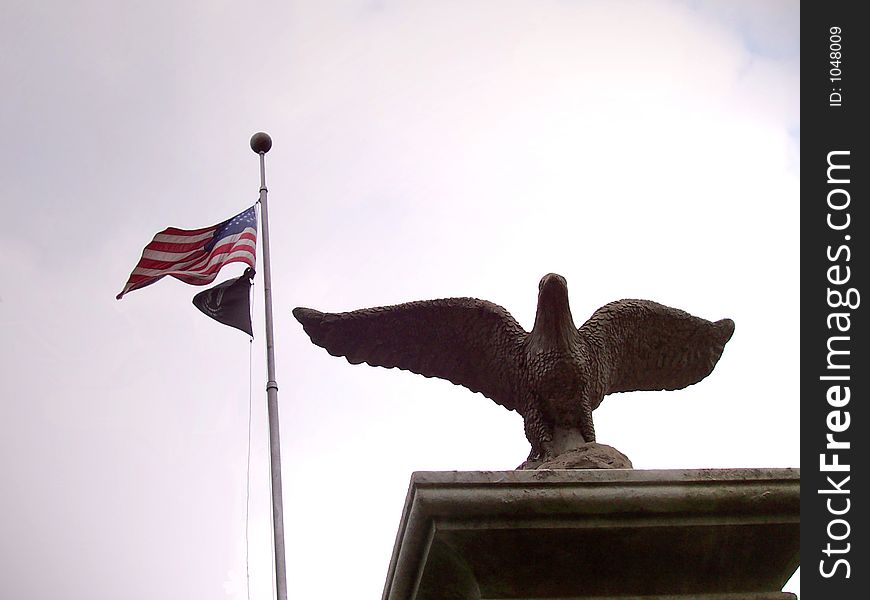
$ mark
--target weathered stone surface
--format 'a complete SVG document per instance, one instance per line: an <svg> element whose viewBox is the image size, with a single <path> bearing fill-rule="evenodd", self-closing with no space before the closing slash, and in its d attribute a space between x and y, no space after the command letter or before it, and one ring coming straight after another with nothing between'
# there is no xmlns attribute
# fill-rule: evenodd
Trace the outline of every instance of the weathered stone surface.
<svg viewBox="0 0 870 600"><path fill-rule="evenodd" d="M523 470L550 469L630 469L634 467L628 457L614 448L608 445L593 442L583 444L579 447L559 455L552 459L546 461L536 460L527 460L517 468Z"/></svg>
<svg viewBox="0 0 870 600"><path fill-rule="evenodd" d="M798 469L645 470L623 469L542 470L491 472L426 472L413 474L384 590L383 600L569 599L574 600L789 600L795 596L779 591L799 565L800 473Z"/></svg>

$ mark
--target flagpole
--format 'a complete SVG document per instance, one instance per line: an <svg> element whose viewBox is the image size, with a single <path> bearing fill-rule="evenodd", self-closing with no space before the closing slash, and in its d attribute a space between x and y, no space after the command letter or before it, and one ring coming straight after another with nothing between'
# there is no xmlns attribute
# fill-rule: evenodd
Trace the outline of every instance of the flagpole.
<svg viewBox="0 0 870 600"><path fill-rule="evenodd" d="M272 141L268 134L260 132L253 135L250 141L251 149L260 156L260 185L259 196L262 233L264 294L265 300L265 319L268 380L266 384L270 438L270 456L272 491L272 511L275 558L275 572L277 600L287 600L283 515L283 510L279 427L276 378L275 371L273 325L271 291L270 253L268 219L267 194L265 179L265 154L271 149Z"/></svg>

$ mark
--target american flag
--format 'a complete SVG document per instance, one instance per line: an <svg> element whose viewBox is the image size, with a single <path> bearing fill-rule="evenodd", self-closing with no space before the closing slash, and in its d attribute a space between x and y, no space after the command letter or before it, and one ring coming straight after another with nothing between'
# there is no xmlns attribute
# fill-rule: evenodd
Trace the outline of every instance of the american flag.
<svg viewBox="0 0 870 600"><path fill-rule="evenodd" d="M239 214L215 226L193 230L184 230L172 227L158 233L146 247L123 290L116 297L120 300L127 292L147 286L168 275L192 285L205 285L211 283L224 265L234 262L242 262L253 268L255 264L257 230L255 207L253 206Z"/></svg>

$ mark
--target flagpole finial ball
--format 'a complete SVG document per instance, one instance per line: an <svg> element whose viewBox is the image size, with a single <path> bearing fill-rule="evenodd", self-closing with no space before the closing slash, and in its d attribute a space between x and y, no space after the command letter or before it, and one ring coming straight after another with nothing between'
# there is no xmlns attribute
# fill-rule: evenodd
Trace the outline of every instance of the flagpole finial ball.
<svg viewBox="0 0 870 600"><path fill-rule="evenodd" d="M272 148L272 138L266 133L262 132L258 132L251 137L250 146L255 153L266 153Z"/></svg>

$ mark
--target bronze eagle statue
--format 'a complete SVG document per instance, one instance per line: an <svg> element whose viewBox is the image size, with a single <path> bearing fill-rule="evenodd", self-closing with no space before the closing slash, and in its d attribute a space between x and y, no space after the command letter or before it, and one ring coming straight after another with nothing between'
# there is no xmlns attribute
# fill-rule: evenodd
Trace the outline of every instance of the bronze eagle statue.
<svg viewBox="0 0 870 600"><path fill-rule="evenodd" d="M505 308L487 301L471 298L453 298L423 301L337 313L326 313L298 306L293 313L313 342L335 356L344 356L350 363L403 369L429 377L439 377L480 393L523 416L526 436L531 444L530 460L549 460L584 443L596 441L592 413L609 393L642 390L677 390L699 382L712 372L735 328L730 318L711 322L648 300L617 300L598 309L579 329L575 326L569 306L566 279L550 273L540 280L536 316L532 332L526 332Z"/></svg>

